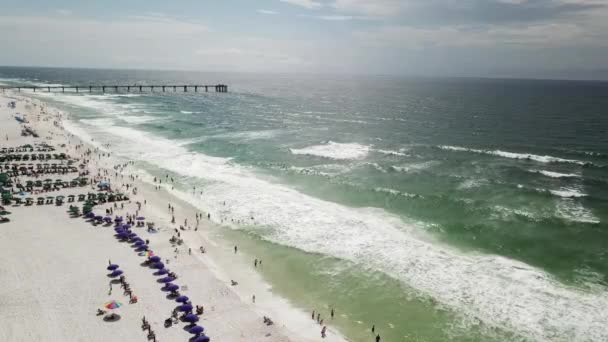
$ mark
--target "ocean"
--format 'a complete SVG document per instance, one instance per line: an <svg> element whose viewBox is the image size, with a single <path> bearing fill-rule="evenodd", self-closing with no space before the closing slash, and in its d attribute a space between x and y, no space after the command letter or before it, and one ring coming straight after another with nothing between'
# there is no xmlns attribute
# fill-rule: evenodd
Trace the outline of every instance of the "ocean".
<svg viewBox="0 0 608 342"><path fill-rule="evenodd" d="M238 244L241 249L264 260L263 275L275 291L306 311L315 309L353 341L372 341L372 324L385 341L608 341L608 225L608 83L596 82L504 79L412 78L377 76L297 75L2 67L0 71L1 84L78 85L101 84L226 83L229 93L57 93L35 93L40 98L70 113L69 130L103 147L119 159L132 160L147 179L168 174L176 179L175 195L197 206L218 224L218 237ZM336 309L336 318L329 319L329 307Z"/></svg>

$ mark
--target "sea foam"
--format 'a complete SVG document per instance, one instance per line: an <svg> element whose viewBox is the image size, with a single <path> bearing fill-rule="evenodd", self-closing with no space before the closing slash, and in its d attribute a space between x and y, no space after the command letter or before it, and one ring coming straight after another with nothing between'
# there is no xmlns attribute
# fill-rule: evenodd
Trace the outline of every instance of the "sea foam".
<svg viewBox="0 0 608 342"><path fill-rule="evenodd" d="M363 267L380 270L461 313L479 319L488 325L514 331L530 340L553 341L557 335L561 340L576 341L604 341L608 339L608 295L605 291L589 292L561 284L540 269L501 256L463 252L437 242L412 225L379 209L352 208L306 195L283 185L258 177L250 169L241 167L224 158L217 158L191 152L169 140L157 137L130 128L99 126L101 133L118 144L115 153L127 158L144 161L186 176L200 178L206 184L204 197L187 196L191 202L211 212L213 219L240 220L248 223L249 229L264 227L260 232L266 240L314 253L320 253L358 263ZM359 153L351 153L348 157L359 156Z"/></svg>
<svg viewBox="0 0 608 342"><path fill-rule="evenodd" d="M570 159L566 159L552 156L544 155L546 156L531 154L526 154L510 152L498 150L485 150L468 148L456 146L442 145L437 147L444 150L463 152L467 152L491 155L502 157L504 158L532 160L543 163L569 163L581 165L586 165L592 163L578 160Z"/></svg>
<svg viewBox="0 0 608 342"><path fill-rule="evenodd" d="M290 153L298 155L308 155L339 160L358 159L362 159L366 157L370 150L370 146L358 144L359 143L337 143L329 140L327 143L307 147L298 149L290 149Z"/></svg>

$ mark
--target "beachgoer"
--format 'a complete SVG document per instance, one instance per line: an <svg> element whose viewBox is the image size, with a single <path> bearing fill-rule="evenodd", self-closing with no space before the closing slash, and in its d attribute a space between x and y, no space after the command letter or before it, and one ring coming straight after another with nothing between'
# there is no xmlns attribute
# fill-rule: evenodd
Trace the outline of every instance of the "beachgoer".
<svg viewBox="0 0 608 342"><path fill-rule="evenodd" d="M330 314L332 319L334 318L334 310L332 307L331 312Z"/></svg>
<svg viewBox="0 0 608 342"><path fill-rule="evenodd" d="M375 340L377 341L375 342L380 342L381 338L379 334L377 335Z"/></svg>
<svg viewBox="0 0 608 342"><path fill-rule="evenodd" d="M254 267L258 268L257 267L258 262L257 258L254 260Z"/></svg>
<svg viewBox="0 0 608 342"><path fill-rule="evenodd" d="M326 326L323 326L322 331L321 329L321 334L322 338L325 338L326 336Z"/></svg>
<svg viewBox="0 0 608 342"><path fill-rule="evenodd" d="M234 253L236 254L238 249L236 245L234 247Z"/></svg>
<svg viewBox="0 0 608 342"><path fill-rule="evenodd" d="M255 293L252 297L253 304L254 302L255 304L256 298Z"/></svg>
<svg viewBox="0 0 608 342"><path fill-rule="evenodd" d="M371 332L374 333L375 333L375 325L372 325Z"/></svg>
<svg viewBox="0 0 608 342"><path fill-rule="evenodd" d="M319 324L320 321L320 313L317 313L317 319L316 319Z"/></svg>
<svg viewBox="0 0 608 342"><path fill-rule="evenodd" d="M315 318L315 309L314 311L313 309L311 318L314 320Z"/></svg>

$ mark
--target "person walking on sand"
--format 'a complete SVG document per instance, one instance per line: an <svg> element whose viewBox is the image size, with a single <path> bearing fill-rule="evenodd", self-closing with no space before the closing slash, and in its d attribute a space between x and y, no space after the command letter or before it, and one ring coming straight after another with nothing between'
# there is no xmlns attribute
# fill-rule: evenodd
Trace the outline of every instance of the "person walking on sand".
<svg viewBox="0 0 608 342"><path fill-rule="evenodd" d="M314 320L315 318L315 309L314 311L313 309L311 318Z"/></svg>
<svg viewBox="0 0 608 342"><path fill-rule="evenodd" d="M191 255L191 248L188 249L189 255Z"/></svg>
<svg viewBox="0 0 608 342"><path fill-rule="evenodd" d="M334 317L334 309L332 308L330 313L331 317L332 320Z"/></svg>
<svg viewBox="0 0 608 342"><path fill-rule="evenodd" d="M379 334L378 334L375 339L376 342L380 342L381 338Z"/></svg>
<svg viewBox="0 0 608 342"><path fill-rule="evenodd" d="M236 245L234 247L234 253L236 254L238 249Z"/></svg>
<svg viewBox="0 0 608 342"><path fill-rule="evenodd" d="M257 257L254 261L254 267L257 268L258 261Z"/></svg>
<svg viewBox="0 0 608 342"><path fill-rule="evenodd" d="M324 338L326 337L326 326L323 326L322 330L321 331L321 337Z"/></svg>
<svg viewBox="0 0 608 342"><path fill-rule="evenodd" d="M371 332L374 333L375 333L375 325L372 325Z"/></svg>
<svg viewBox="0 0 608 342"><path fill-rule="evenodd" d="M256 299L255 293L252 297L252 302L255 303Z"/></svg>

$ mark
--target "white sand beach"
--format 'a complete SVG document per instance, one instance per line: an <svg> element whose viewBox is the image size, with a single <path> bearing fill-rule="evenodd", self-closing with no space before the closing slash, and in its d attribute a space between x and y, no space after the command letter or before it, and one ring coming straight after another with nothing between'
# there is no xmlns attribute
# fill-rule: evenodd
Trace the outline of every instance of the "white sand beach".
<svg viewBox="0 0 608 342"><path fill-rule="evenodd" d="M167 329L164 324L179 303L168 297L152 268L142 265L146 257L140 256L128 242L120 242L115 236L114 224L93 224L83 217L71 217L68 211L69 205L78 205L82 211L82 202L37 205L13 204L4 205L10 222L0 224L0 283L0 341L147 341L148 331L142 330L142 317L148 321L157 341L190 341L193 335L186 330L187 323L180 322ZM180 286L179 293L189 297L193 306L202 305L205 309L198 322L212 341L339 341L346 340L329 325L326 338L321 337L321 326L310 319L310 313L293 307L286 299L276 296L254 267L252 256L236 253L224 241L214 241L207 232L210 224L204 215L195 232L196 214L204 212L181 201L162 189L129 177L134 171L128 166L120 170L113 169L116 163L108 153L94 151L95 147L79 140L62 127L67 115L37 100L18 94L0 94L0 147L14 147L47 143L55 148L54 154L64 152L74 160L73 166L84 165L79 171L89 173L88 178L94 182L83 187L70 187L44 193L26 195L32 197L85 194L97 191L97 181L109 181L114 192L122 192L130 196L128 201L98 204L92 209L96 214L105 216L106 209L112 208L114 217L132 215L145 217L145 222L153 222L157 232L151 233L144 227L132 227L133 232L149 242L149 247L178 278L173 282ZM138 302L130 304L119 283L112 284L106 269L109 261L118 265ZM115 299L123 304L116 312L120 315L120 320L109 322L103 319L111 313L103 304ZM40 137L21 136L23 124L14 119L17 112ZM69 181L77 177L77 172L64 175L41 175L38 179L52 178ZM184 244L174 246L169 242L176 228ZM30 176L13 177L14 185L37 179ZM176 223L172 224L168 204L173 205ZM183 230L178 229L186 218L190 224ZM109 311L103 315L96 315L97 308ZM264 325L264 317L269 317L274 324ZM8 101L16 101L16 108L8 108ZM94 150L89 156L82 154L88 149ZM231 280L237 281L239 285L231 286ZM30 161L17 163L42 163Z"/></svg>

